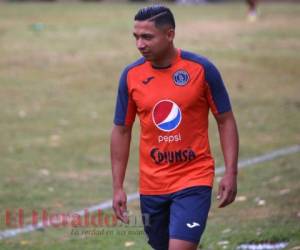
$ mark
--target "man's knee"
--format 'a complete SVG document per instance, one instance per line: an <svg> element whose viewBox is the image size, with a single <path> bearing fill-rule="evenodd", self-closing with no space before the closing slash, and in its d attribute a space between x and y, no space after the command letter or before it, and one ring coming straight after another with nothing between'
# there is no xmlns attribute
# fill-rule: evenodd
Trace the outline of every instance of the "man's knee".
<svg viewBox="0 0 300 250"><path fill-rule="evenodd" d="M170 239L169 242L169 250L196 250L198 244L188 241L176 239Z"/></svg>

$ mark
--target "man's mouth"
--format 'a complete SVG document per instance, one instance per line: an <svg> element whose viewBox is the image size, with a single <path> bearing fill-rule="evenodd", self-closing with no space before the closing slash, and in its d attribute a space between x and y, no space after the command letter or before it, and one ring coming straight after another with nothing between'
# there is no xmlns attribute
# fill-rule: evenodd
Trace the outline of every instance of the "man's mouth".
<svg viewBox="0 0 300 250"><path fill-rule="evenodd" d="M140 51L143 56L149 56L151 53L148 51Z"/></svg>

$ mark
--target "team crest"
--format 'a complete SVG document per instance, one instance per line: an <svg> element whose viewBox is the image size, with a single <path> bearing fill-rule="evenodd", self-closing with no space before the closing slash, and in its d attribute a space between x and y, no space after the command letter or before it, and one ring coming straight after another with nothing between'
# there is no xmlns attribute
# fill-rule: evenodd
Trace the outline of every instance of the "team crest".
<svg viewBox="0 0 300 250"><path fill-rule="evenodd" d="M173 75L173 79L174 83L178 86L184 86L188 83L189 79L189 74L184 70L180 70L176 71Z"/></svg>

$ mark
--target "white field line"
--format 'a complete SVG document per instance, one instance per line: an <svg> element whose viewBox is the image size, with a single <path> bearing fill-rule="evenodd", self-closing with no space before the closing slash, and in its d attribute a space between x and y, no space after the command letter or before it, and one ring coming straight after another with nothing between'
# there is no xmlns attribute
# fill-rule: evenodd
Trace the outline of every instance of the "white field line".
<svg viewBox="0 0 300 250"><path fill-rule="evenodd" d="M281 242L277 243L267 243L249 244L250 243L239 245L237 248L237 250L259 250L263 249L274 250L279 250L284 248L289 244L286 242Z"/></svg>
<svg viewBox="0 0 300 250"><path fill-rule="evenodd" d="M239 169L249 167L262 162L270 161L277 158L295 153L300 152L300 145L295 145L289 147L283 148L276 150L270 152L259 156L243 160L238 162ZM15 237L20 234L32 232L36 230L41 230L50 226L50 222L46 223L41 221L34 225L27 225L21 228L5 230L0 232L0 240L7 238ZM106 210L112 208L112 200L108 200L99 204L98 204L69 214L74 214L82 216L88 211L90 213L101 210ZM135 200L139 199L139 193L136 192L128 195L127 198L128 203ZM224 173L226 167L222 166L215 169L215 173L218 174ZM52 220L51 225L55 224ZM61 221L58 221L57 224L61 223Z"/></svg>
<svg viewBox="0 0 300 250"><path fill-rule="evenodd" d="M255 165L256 164L268 161L287 155L296 153L300 151L300 145L295 145L293 146L287 147L272 151L268 153L255 157L239 161L238 163L238 167L239 169L244 168ZM216 168L215 172L216 174L220 174L224 172L225 171L225 167L223 166Z"/></svg>

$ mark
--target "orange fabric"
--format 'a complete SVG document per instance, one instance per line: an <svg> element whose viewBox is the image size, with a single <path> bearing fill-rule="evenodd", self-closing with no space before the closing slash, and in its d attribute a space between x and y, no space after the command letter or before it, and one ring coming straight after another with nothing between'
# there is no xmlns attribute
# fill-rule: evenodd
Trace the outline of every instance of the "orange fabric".
<svg viewBox="0 0 300 250"><path fill-rule="evenodd" d="M189 187L199 185L205 185L212 186L214 175L214 161L210 149L208 137L208 121L209 107L217 115L217 110L210 92L209 87L205 80L205 75L204 68L198 63L182 59L179 54L170 68L162 69L154 69L148 61L128 71L127 80L128 94L129 98L126 119L126 126L134 122L135 112L140 120L141 131L140 144L140 194L165 194L173 192ZM165 113L170 113L173 106L173 112L166 121L177 115L180 119L178 126L174 129L170 131L165 131L159 128L155 122L155 118L158 124L164 117ZM178 71L187 72L189 79L181 85L175 84L174 77ZM167 100L160 105L159 101ZM179 107L180 113L175 107Z"/></svg>

